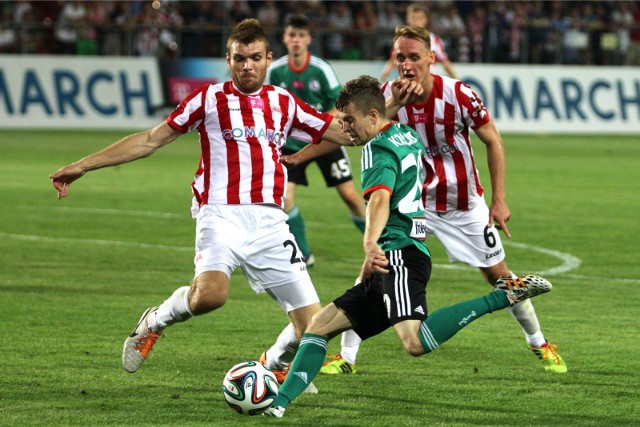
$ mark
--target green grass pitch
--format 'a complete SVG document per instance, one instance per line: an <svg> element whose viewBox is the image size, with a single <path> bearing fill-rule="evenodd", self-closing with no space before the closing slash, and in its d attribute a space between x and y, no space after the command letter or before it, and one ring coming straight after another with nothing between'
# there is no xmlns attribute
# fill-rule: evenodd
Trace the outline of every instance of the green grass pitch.
<svg viewBox="0 0 640 427"><path fill-rule="evenodd" d="M227 408L221 393L222 376L234 363L256 359L273 341L288 319L268 296L253 294L239 270L233 276L229 302L220 310L168 329L139 373L127 374L120 366L122 343L146 307L161 303L177 287L191 282L194 224L189 215L191 178L198 165L197 136L187 135L147 159L91 173L72 185L68 199L58 201L47 174L120 138L128 132L1 131L0 146L0 425L149 426L321 425L336 426L491 426L616 426L640 424L640 365L639 348L640 265L638 258L640 167L639 136L505 135L508 166L507 186L513 239L505 242L508 264L515 273L540 272L554 283L554 291L533 300L545 335L558 346L570 369L566 375L546 374L526 345L520 329L505 310L478 320L431 355L415 359L405 354L391 330L363 344L356 375L316 378L321 394L300 396L281 421L239 416ZM317 262L310 273L324 304L352 285L362 259L361 238L334 190L326 188L314 166L309 188L300 188L297 196ZM438 241L431 240L434 268L427 292L430 310L488 292L477 270L449 263ZM476 144L475 149L484 184L489 184L483 145ZM352 165L359 170L359 149L352 148ZM330 342L330 351L338 350L339 339Z"/></svg>

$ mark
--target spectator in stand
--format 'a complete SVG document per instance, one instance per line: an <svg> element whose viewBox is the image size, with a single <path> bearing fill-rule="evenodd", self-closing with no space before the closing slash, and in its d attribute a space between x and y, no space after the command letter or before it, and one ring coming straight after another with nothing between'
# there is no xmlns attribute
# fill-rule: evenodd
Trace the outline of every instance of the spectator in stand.
<svg viewBox="0 0 640 427"><path fill-rule="evenodd" d="M365 32L364 35L360 33L352 37L347 37L344 42L344 47L338 59L349 60L359 60L363 59L363 53L361 48L363 39L369 39L376 36L374 34L377 28L377 15L373 3L368 1L355 2L353 14L355 26L355 29Z"/></svg>
<svg viewBox="0 0 640 427"><path fill-rule="evenodd" d="M216 26L221 24L222 20L219 18L223 15L221 2L199 1L197 2L189 2L184 5L183 13L185 24L188 26L182 34L182 55L186 57L209 56L214 56L210 49L220 44L221 36L213 32ZM217 44L215 39L217 37Z"/></svg>
<svg viewBox="0 0 640 427"><path fill-rule="evenodd" d="M601 42L601 37L607 26L608 16L604 14L604 8L600 5L596 5L591 2L587 2L582 5L582 11L581 15L582 26L588 35L588 45L583 54L584 64L599 65L603 65L603 54Z"/></svg>
<svg viewBox="0 0 640 427"><path fill-rule="evenodd" d="M76 45L78 37L78 26L86 22L87 18L87 10L84 1L65 1L56 23L55 38L58 43L58 53L65 54L76 54Z"/></svg>
<svg viewBox="0 0 640 427"><path fill-rule="evenodd" d="M99 43L102 41L102 32L104 28L110 25L111 12L115 7L114 3L99 1L91 1L87 3L87 15L88 21L97 33L96 36Z"/></svg>
<svg viewBox="0 0 640 427"><path fill-rule="evenodd" d="M18 25L25 21L26 15L33 13L33 6L29 0L20 0L15 3L13 18L14 23ZM6 10L11 10L7 8Z"/></svg>
<svg viewBox="0 0 640 427"><path fill-rule="evenodd" d="M368 1L361 1L354 16L355 24L356 28L360 30L367 30L372 32L376 30L378 26L378 20L377 16L376 11L372 2Z"/></svg>
<svg viewBox="0 0 640 427"><path fill-rule="evenodd" d="M640 4L637 2L633 2L633 10L634 22L633 27L634 29L630 31L630 35L628 53L626 60L625 65L640 66Z"/></svg>
<svg viewBox="0 0 640 427"><path fill-rule="evenodd" d="M350 9L344 1L338 1L331 4L331 8L326 21L327 28L336 30L327 37L326 42L327 56L331 59L337 59L344 48L344 43L345 31L354 27L354 22L352 13Z"/></svg>
<svg viewBox="0 0 640 427"><path fill-rule="evenodd" d="M86 3L87 16L84 24L78 28L77 55L97 55L101 53L101 47L103 44L103 30L109 23L110 16L107 8L108 2L92 1Z"/></svg>
<svg viewBox="0 0 640 427"><path fill-rule="evenodd" d="M36 26L40 23L50 25L53 21L52 17L54 18L58 16L60 11L55 2L37 2L34 6L29 0L21 0L15 4L13 19L13 26L16 30L17 42L16 51L21 53L30 54L51 54L57 52L57 47L55 43L55 39L49 34L50 30L42 30Z"/></svg>
<svg viewBox="0 0 640 427"><path fill-rule="evenodd" d="M630 29L634 24L634 17L629 3L625 1L616 3L616 8L611 12L610 21L612 25L612 30L614 30L617 36L618 46L619 60L614 63L618 64L624 63L624 62L628 54L630 43L630 36L631 32Z"/></svg>
<svg viewBox="0 0 640 427"><path fill-rule="evenodd" d="M588 35L583 29L583 23L579 5L572 5L569 15L564 17L564 21L566 24L566 29L563 34L563 54L562 63L569 65L577 65L585 63L583 55L588 46Z"/></svg>
<svg viewBox="0 0 640 427"><path fill-rule="evenodd" d="M270 28L277 27L280 22L280 12L276 5L274 1L267 0L263 2L258 9L256 14L257 18L261 23L264 28Z"/></svg>
<svg viewBox="0 0 640 427"><path fill-rule="evenodd" d="M557 63L561 62L561 56L563 52L559 48L565 32L569 27L568 21L565 18L562 2L554 2L551 4L550 23L551 32L546 45L545 46L546 53L550 56L554 58L553 62Z"/></svg>
<svg viewBox="0 0 640 427"><path fill-rule="evenodd" d="M447 5L442 13L434 22L433 28L441 35L446 46L449 46L449 52L453 51L455 59L459 62L461 55L460 48L465 48L464 44L468 44L468 41L462 41L468 38L467 33L467 29L463 20L459 14L456 6L452 3Z"/></svg>
<svg viewBox="0 0 640 427"><path fill-rule="evenodd" d="M228 25L233 26L245 19L252 17L252 12L245 0L234 0L231 2L231 6L227 16L228 16L229 20Z"/></svg>
<svg viewBox="0 0 640 427"><path fill-rule="evenodd" d="M541 0L536 0L533 3L528 13L529 29L529 63L536 64L546 64L550 63L549 59L545 55L545 46L549 32L550 22L547 14L544 8L544 2Z"/></svg>
<svg viewBox="0 0 640 427"><path fill-rule="evenodd" d="M514 2L509 4L505 18L508 25L508 61L511 63L518 63L522 62L522 43L524 32L524 28L527 24L527 18L526 3Z"/></svg>
<svg viewBox="0 0 640 427"><path fill-rule="evenodd" d="M393 34L397 26L403 24L403 21L397 12L395 3L390 1L384 2L381 10L379 10L378 17L378 28L380 35L378 39L378 42L381 48L380 54L385 58L387 57L392 50L393 40Z"/></svg>
<svg viewBox="0 0 640 427"><path fill-rule="evenodd" d="M161 58L173 55L177 48L176 38L173 29L182 27L183 19L177 8L173 5L169 4L166 9L159 3L146 3L138 21L143 26L138 32L136 38L136 51L141 56L155 56Z"/></svg>
<svg viewBox="0 0 640 427"><path fill-rule="evenodd" d="M166 15L158 9L154 8L152 3L146 3L143 10L136 18L136 23L141 26L136 35L135 44L136 53L140 56L155 56L160 47L160 27L166 25Z"/></svg>
<svg viewBox="0 0 640 427"><path fill-rule="evenodd" d="M0 53L17 53L18 41L16 32L13 26L12 20L13 18L13 14L12 10L8 8L3 8L0 23Z"/></svg>
<svg viewBox="0 0 640 427"><path fill-rule="evenodd" d="M444 68L447 74L454 79L458 77L450 61L443 42L441 38L432 32L429 31L431 39L431 48L435 55L435 63L440 63ZM406 21L408 25L421 27L429 30L430 24L429 10L425 5L415 3L407 6L406 13ZM390 74L395 69L395 61L392 52L390 57L384 67L380 80L384 82L387 80ZM431 73L434 71L432 66Z"/></svg>
<svg viewBox="0 0 640 427"><path fill-rule="evenodd" d="M472 42L473 56L473 62L502 62L500 56L502 53L507 51L507 38L504 29L508 26L505 19L506 9L503 3L499 4L495 3L489 3L486 11L481 7L475 7L472 12L467 21L467 25L471 30L473 34Z"/></svg>
<svg viewBox="0 0 640 427"><path fill-rule="evenodd" d="M128 30L130 26L135 24L135 20L137 16L133 8L133 2L129 1L118 1L114 3L114 7L110 14L111 30L106 32L104 42L102 49L105 55L122 55L133 54L129 51L125 51L124 46L124 32Z"/></svg>

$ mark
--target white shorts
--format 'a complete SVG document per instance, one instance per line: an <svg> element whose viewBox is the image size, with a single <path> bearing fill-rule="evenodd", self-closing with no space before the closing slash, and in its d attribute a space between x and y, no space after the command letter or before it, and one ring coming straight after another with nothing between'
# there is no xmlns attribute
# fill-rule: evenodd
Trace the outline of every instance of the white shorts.
<svg viewBox="0 0 640 427"><path fill-rule="evenodd" d="M473 209L466 211L435 212L431 211L426 211L427 236L434 235L443 245L451 262L461 262L473 267L491 267L501 262L505 257L504 250L498 230L494 227L488 227L489 215L489 210L483 198Z"/></svg>
<svg viewBox="0 0 640 427"><path fill-rule="evenodd" d="M252 289L257 293L268 292L288 312L320 301L309 276L302 255L286 223L287 215L278 207L267 205L204 205L199 211L197 217L195 251L195 277L207 271L222 271L229 277L237 267L241 267Z"/></svg>

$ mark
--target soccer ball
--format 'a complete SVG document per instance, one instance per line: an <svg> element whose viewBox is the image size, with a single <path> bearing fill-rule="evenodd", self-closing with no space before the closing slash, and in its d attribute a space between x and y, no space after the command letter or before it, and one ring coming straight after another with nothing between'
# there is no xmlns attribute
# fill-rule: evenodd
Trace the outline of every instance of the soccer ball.
<svg viewBox="0 0 640 427"><path fill-rule="evenodd" d="M240 363L232 367L227 373L224 378L222 391L225 399L230 408L244 415L259 415L272 405L278 393L278 387L275 375L267 368L259 362L254 361Z"/></svg>

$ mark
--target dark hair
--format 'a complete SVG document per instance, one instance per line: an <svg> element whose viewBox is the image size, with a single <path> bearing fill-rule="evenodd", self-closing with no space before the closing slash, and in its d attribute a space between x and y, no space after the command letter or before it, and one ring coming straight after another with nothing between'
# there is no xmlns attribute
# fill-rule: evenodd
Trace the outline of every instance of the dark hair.
<svg viewBox="0 0 640 427"><path fill-rule="evenodd" d="M258 41L263 41L267 52L270 52L270 44L267 36L263 29L259 20L252 18L243 20L233 27L230 35L227 41L227 51L229 51L232 43L237 42L246 45Z"/></svg>
<svg viewBox="0 0 640 427"><path fill-rule="evenodd" d="M379 81L372 77L363 75L355 79L348 81L340 92L336 101L336 108L343 113L350 103L362 114L367 114L371 109L375 109L384 117L386 114L385 99L380 87Z"/></svg>
<svg viewBox="0 0 640 427"><path fill-rule="evenodd" d="M306 30L310 30L311 26L311 23L308 17L302 14L290 14L286 19L285 24L285 28L289 26L298 29Z"/></svg>
<svg viewBox="0 0 640 427"><path fill-rule="evenodd" d="M398 25L395 29L395 35L393 40L394 44L398 39L402 37L416 40L424 42L427 50L431 52L431 44L430 35L429 31L424 28L416 26Z"/></svg>

